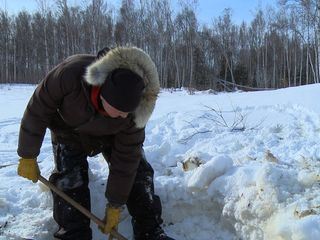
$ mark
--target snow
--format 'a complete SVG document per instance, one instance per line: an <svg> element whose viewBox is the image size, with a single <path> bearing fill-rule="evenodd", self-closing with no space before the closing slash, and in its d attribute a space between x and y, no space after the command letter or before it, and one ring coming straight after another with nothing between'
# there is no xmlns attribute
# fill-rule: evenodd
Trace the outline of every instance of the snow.
<svg viewBox="0 0 320 240"><path fill-rule="evenodd" d="M211 182L218 177L223 175L231 168L233 164L232 159L228 156L220 156L216 158L207 162L207 163L200 165L193 173L188 180L187 187L189 190L194 191L201 190L207 187Z"/></svg>
<svg viewBox="0 0 320 240"><path fill-rule="evenodd" d="M162 201L164 226L167 233L178 240L246 239L255 240L263 239L312 240L320 240L320 150L319 146L320 134L320 104L318 104L320 84L262 92L245 92L210 94L209 92L196 92L193 96L182 90L170 91L162 90L154 112L146 128L146 140L144 146L147 158L155 170L155 188ZM0 85L0 180L0 240L9 239L33 238L39 240L52 239L52 234L57 228L52 216L52 202L50 190L39 182L35 184L18 176L16 170L18 157L16 151L20 121L25 107L36 86L26 85ZM89 159L91 196L93 204L92 212L102 219L106 202L104 197L105 185L108 173L108 167L101 155ZM38 159L42 175L48 178L53 168L53 160L49 133L47 133ZM119 231L129 239L133 239L129 213L125 209ZM94 240L107 239L92 222Z"/></svg>

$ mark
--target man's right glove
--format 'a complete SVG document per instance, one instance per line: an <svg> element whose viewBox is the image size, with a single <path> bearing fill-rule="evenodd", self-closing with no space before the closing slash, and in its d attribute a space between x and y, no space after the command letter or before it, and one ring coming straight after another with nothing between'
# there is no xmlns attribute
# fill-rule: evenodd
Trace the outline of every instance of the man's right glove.
<svg viewBox="0 0 320 240"><path fill-rule="evenodd" d="M100 227L99 228L102 232L106 234L110 233L112 229L117 229L120 219L121 207L116 207L109 204L108 204L106 208L105 219L104 219L106 222L104 228Z"/></svg>
<svg viewBox="0 0 320 240"><path fill-rule="evenodd" d="M18 166L18 171L17 169L18 175L33 181L34 183L38 181L40 174L40 170L36 159L30 159L20 158Z"/></svg>

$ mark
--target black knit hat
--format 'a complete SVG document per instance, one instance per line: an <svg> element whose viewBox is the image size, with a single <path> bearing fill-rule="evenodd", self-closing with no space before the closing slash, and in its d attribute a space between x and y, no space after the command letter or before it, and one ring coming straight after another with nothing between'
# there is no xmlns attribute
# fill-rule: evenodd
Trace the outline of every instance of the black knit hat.
<svg viewBox="0 0 320 240"><path fill-rule="evenodd" d="M117 109L123 112L131 112L135 110L139 104L143 91L145 86L143 80L140 76L133 72L127 69L121 68L117 68L108 75L106 80L104 84L102 85L101 90L101 94L104 99L112 106Z"/></svg>

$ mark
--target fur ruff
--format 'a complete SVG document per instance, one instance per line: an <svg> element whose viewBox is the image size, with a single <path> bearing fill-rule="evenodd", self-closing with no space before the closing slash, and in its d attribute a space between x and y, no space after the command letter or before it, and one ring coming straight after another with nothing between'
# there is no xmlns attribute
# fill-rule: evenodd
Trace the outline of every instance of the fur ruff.
<svg viewBox="0 0 320 240"><path fill-rule="evenodd" d="M145 88L139 105L134 112L134 120L138 128L144 128L154 109L157 97L160 90L160 86L158 74L156 67L150 56L141 49L134 47L117 47L109 51L102 57L88 66L84 78L87 83L94 86L99 86L104 83L109 73L110 73L117 68L126 68L138 74L144 81L146 87Z"/></svg>

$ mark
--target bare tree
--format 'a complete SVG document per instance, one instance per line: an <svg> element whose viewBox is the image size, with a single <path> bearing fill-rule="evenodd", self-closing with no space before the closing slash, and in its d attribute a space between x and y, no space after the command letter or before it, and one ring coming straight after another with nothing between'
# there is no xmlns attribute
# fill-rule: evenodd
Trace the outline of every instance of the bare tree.
<svg viewBox="0 0 320 240"><path fill-rule="evenodd" d="M175 20L175 22L177 33L177 37L176 41L178 42L176 46L177 48L178 58L180 63L179 66L181 75L179 76L182 80L182 86L191 87L193 86L193 74L194 70L193 57L195 43L197 32L197 27L198 29L195 13L192 8L188 6L184 6L181 13L178 14ZM187 85L184 81L188 81Z"/></svg>
<svg viewBox="0 0 320 240"><path fill-rule="evenodd" d="M0 56L0 61L5 64L1 64L0 78L0 82L4 82L6 83L10 81L9 74L10 54L10 40L12 39L11 34L12 29L11 28L11 20L9 16L8 15L7 11L0 11L0 33L1 31L0 40L0 48L2 53Z"/></svg>

